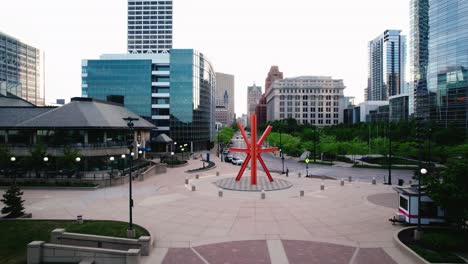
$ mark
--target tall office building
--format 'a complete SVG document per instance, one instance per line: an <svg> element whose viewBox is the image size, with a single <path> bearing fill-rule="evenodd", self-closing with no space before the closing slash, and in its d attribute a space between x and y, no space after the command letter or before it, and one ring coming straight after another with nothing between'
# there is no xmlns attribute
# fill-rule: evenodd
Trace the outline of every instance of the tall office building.
<svg viewBox="0 0 468 264"><path fill-rule="evenodd" d="M128 0L128 10L127 41L128 53L156 53L167 52L172 49L173 39L173 1L155 1L133 0Z"/></svg>
<svg viewBox="0 0 468 264"><path fill-rule="evenodd" d="M342 79L332 79L331 77L313 76L300 76L302 77L288 78L281 80L277 80L271 85L269 90L266 94L267 104L267 121L271 121L292 118L296 119L299 124L309 124L321 126L328 126L338 124L343 122L343 115L345 104L344 92L345 87Z"/></svg>
<svg viewBox="0 0 468 264"><path fill-rule="evenodd" d="M216 72L216 109L217 115L216 121L221 123L224 125L230 125L235 122L235 115L234 108L235 104L234 91L235 83L234 79L234 75Z"/></svg>
<svg viewBox="0 0 468 264"><path fill-rule="evenodd" d="M192 151L204 150L209 149L214 139L215 125L215 75L212 65L203 54L191 49L172 49L170 53L150 54L118 54L102 55L100 60L82 60L82 97L89 97L124 104L125 107L151 122L158 128L152 132L151 138L155 138L158 134L165 133L180 144L184 143L190 145Z"/></svg>
<svg viewBox="0 0 468 264"><path fill-rule="evenodd" d="M42 106L45 104L43 94L41 94L40 75L40 51L37 49L15 38L1 32L0 33L0 95L9 96L14 95L35 105Z"/></svg>
<svg viewBox="0 0 468 264"><path fill-rule="evenodd" d="M255 82L252 86L248 86L247 93L247 108L248 122L247 126L250 127L250 116L251 114L255 114L256 107L260 100L262 95L262 87L260 86L256 86Z"/></svg>
<svg viewBox="0 0 468 264"><path fill-rule="evenodd" d="M406 39L405 35L400 35L401 30L386 30L385 32L373 40L369 42L369 70L368 85L365 96L366 101L372 101L387 100L389 96L392 96L400 94L404 88L405 84Z"/></svg>
<svg viewBox="0 0 468 264"><path fill-rule="evenodd" d="M411 83L414 88L414 104L416 116L433 121L445 127L453 124L468 130L468 19L468 1L450 0L410 0L410 39Z"/></svg>
<svg viewBox="0 0 468 264"><path fill-rule="evenodd" d="M269 71L265 80L265 91L260 99L258 105L257 103L256 110L255 110L257 118L257 122L259 125L264 124L267 122L267 106L266 95L271 85L277 80L282 80L283 78L283 72L280 72L278 66L271 66Z"/></svg>

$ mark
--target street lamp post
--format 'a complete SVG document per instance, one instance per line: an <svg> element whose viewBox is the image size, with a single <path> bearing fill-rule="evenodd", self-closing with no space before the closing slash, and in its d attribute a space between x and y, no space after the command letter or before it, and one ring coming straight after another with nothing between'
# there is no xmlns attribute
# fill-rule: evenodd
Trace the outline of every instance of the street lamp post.
<svg viewBox="0 0 468 264"><path fill-rule="evenodd" d="M285 173L284 168L284 155L282 149L282 131L280 126L280 155L282 162L282 174L284 174Z"/></svg>
<svg viewBox="0 0 468 264"><path fill-rule="evenodd" d="M80 174L78 173L80 173L79 169L80 171L80 163L81 159L80 157L76 157L75 162L76 160L77 168L77 178L80 179Z"/></svg>
<svg viewBox="0 0 468 264"><path fill-rule="evenodd" d="M316 153L317 137L317 130L315 125L314 128L314 163L316 163Z"/></svg>
<svg viewBox="0 0 468 264"><path fill-rule="evenodd" d="M49 159L46 155L43 159L45 165L44 174L45 178L47 178L47 167L48 163L47 163Z"/></svg>
<svg viewBox="0 0 468 264"><path fill-rule="evenodd" d="M387 124L388 124L387 132L388 134L389 143L388 166L388 183L386 184L391 185L392 185L391 173L392 173L391 167L392 165L392 149L391 145L392 141L391 134L391 124L388 120Z"/></svg>
<svg viewBox="0 0 468 264"><path fill-rule="evenodd" d="M129 227L127 231L127 237L132 238L136 237L135 236L135 231L133 228L133 219L132 210L133 206L132 191L132 165L133 157L134 153L132 151L134 148L133 143L134 145L134 125L133 121L135 121L139 120L138 118L126 117L128 118L123 118L123 120L127 121L127 125L129 129L131 138L127 143L128 143L128 147L130 154L130 162L129 183Z"/></svg>
<svg viewBox="0 0 468 264"><path fill-rule="evenodd" d="M172 164L170 165L174 166L174 154L176 153L172 152L171 153L171 157L172 163L171 161Z"/></svg>
<svg viewBox="0 0 468 264"><path fill-rule="evenodd" d="M414 237L415 240L420 240L422 234L421 223L421 184L422 176L426 175L428 171L424 168L421 168L418 174L418 217L417 229L415 230Z"/></svg>
<svg viewBox="0 0 468 264"><path fill-rule="evenodd" d="M115 159L112 155L109 159L111 168L111 174L109 176L109 186L111 186L113 175L113 164Z"/></svg>
<svg viewBox="0 0 468 264"><path fill-rule="evenodd" d="M217 139L218 143L217 150L217 157L221 156L220 155L220 139L219 126L217 126Z"/></svg>
<svg viewBox="0 0 468 264"><path fill-rule="evenodd" d="M121 155L122 163L122 176L124 176L125 166L125 161L126 155L124 154Z"/></svg>
<svg viewBox="0 0 468 264"><path fill-rule="evenodd" d="M16 157L12 156L10 159L11 163L11 173L13 174L14 182L15 184L16 182L16 171L14 174L13 170L14 164L16 160Z"/></svg>

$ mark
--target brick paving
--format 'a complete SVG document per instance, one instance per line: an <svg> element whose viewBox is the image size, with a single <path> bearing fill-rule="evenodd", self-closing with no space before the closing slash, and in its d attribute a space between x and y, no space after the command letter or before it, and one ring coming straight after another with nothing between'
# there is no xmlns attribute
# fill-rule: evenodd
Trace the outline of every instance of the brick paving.
<svg viewBox="0 0 468 264"><path fill-rule="evenodd" d="M354 264L369 264L373 263L384 264L397 264L396 262L385 253L385 251L380 248L361 248L358 252L357 256L356 256Z"/></svg>
<svg viewBox="0 0 468 264"><path fill-rule="evenodd" d="M287 240L283 240L283 245L290 264L348 264L352 258L355 248L347 246L325 243L307 241Z"/></svg>
<svg viewBox="0 0 468 264"><path fill-rule="evenodd" d="M210 263L241 264L262 264L271 263L266 242L266 241L255 240L251 241L237 241L222 243L213 244L195 247L195 250Z"/></svg>

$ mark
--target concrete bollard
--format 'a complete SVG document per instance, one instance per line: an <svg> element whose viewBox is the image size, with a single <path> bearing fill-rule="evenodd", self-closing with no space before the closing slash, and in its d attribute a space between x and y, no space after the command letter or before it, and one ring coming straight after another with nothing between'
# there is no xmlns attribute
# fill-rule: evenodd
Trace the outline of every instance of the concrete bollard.
<svg viewBox="0 0 468 264"><path fill-rule="evenodd" d="M216 176L219 176L220 174L220 172L218 170L216 173Z"/></svg>
<svg viewBox="0 0 468 264"><path fill-rule="evenodd" d="M376 185L376 179L374 176L372 179L372 184L375 185Z"/></svg>
<svg viewBox="0 0 468 264"><path fill-rule="evenodd" d="M348 178L348 182L352 182L352 176L349 176Z"/></svg>
<svg viewBox="0 0 468 264"><path fill-rule="evenodd" d="M325 188L324 182L322 181L321 185L320 190L324 190Z"/></svg>
<svg viewBox="0 0 468 264"><path fill-rule="evenodd" d="M344 180L345 179L341 178L340 185L343 186L344 186Z"/></svg>
<svg viewBox="0 0 468 264"><path fill-rule="evenodd" d="M223 192L221 188L219 188L218 192L218 196L221 197L223 197Z"/></svg>
<svg viewBox="0 0 468 264"><path fill-rule="evenodd" d="M196 187L193 183L191 186L191 190L194 191L196 191Z"/></svg>
<svg viewBox="0 0 468 264"><path fill-rule="evenodd" d="M265 190L262 190L261 193L261 199L265 199L266 197L266 195Z"/></svg>
<svg viewBox="0 0 468 264"><path fill-rule="evenodd" d="M298 178L301 178L301 173L299 171L298 175Z"/></svg>
<svg viewBox="0 0 468 264"><path fill-rule="evenodd" d="M83 216L82 215L78 215L77 218L77 223L79 224L83 224L84 220L83 221Z"/></svg>
<svg viewBox="0 0 468 264"><path fill-rule="evenodd" d="M197 179L199 179L199 174L196 174L195 177Z"/></svg>
<svg viewBox="0 0 468 264"><path fill-rule="evenodd" d="M300 192L300 197L303 197L304 195L304 191L301 187Z"/></svg>
<svg viewBox="0 0 468 264"><path fill-rule="evenodd" d="M189 184L189 180L186 176L185 180L185 184L188 185Z"/></svg>

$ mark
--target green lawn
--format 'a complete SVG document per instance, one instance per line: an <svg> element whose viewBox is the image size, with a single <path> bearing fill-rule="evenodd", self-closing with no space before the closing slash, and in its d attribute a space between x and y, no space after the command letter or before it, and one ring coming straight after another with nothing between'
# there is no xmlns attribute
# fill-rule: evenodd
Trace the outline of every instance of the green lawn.
<svg viewBox="0 0 468 264"><path fill-rule="evenodd" d="M78 224L74 221L52 220L0 220L0 259L2 264L21 264L26 263L26 245L32 241L44 241L48 242L50 239L50 232L57 228L64 228L69 232L107 236L126 237L126 231L129 223L112 221L86 221L82 224ZM150 234L146 230L139 226L134 225L137 237Z"/></svg>

